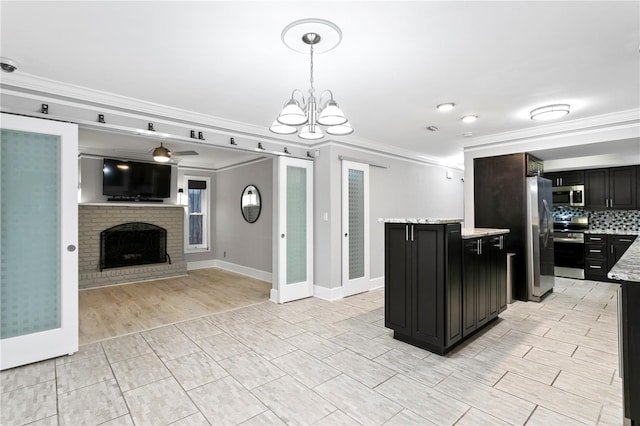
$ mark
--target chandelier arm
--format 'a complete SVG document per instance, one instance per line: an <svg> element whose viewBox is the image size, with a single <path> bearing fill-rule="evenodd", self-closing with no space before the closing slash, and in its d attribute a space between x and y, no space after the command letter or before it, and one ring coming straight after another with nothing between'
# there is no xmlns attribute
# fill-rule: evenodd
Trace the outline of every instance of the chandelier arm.
<svg viewBox="0 0 640 426"><path fill-rule="evenodd" d="M318 101L318 105L322 108L321 109L325 108L321 105L323 105L323 101L322 100L325 93L329 93L330 97L330 99L328 99L325 101L325 105L328 100L334 100L333 94L331 90L329 89L325 89L321 94Z"/></svg>
<svg viewBox="0 0 640 426"><path fill-rule="evenodd" d="M303 109L304 107L305 109L307 105L306 100L303 93L300 89L295 89L292 91L291 98L291 99L295 99L295 95L297 92L300 96L301 101Z"/></svg>

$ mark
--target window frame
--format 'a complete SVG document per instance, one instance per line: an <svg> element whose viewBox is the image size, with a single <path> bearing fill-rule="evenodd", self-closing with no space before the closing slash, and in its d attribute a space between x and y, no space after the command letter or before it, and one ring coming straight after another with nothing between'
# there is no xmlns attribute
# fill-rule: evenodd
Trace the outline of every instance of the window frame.
<svg viewBox="0 0 640 426"><path fill-rule="evenodd" d="M206 176L188 175L184 175L182 188L186 195L187 203L184 208L185 212L184 229L184 253L208 252L211 250L210 245L210 208L211 178ZM189 212L189 193L188 184L190 180L193 181L206 181L206 189L203 190L201 201L201 212L198 214L202 216L202 228L203 240L201 244L190 244L190 234L189 219L191 215Z"/></svg>

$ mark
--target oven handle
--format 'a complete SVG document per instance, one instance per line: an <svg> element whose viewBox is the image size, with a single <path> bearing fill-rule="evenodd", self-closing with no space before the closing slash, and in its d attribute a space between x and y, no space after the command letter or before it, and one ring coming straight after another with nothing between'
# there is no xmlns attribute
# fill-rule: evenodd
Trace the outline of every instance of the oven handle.
<svg viewBox="0 0 640 426"><path fill-rule="evenodd" d="M582 239L573 239L569 238L555 237L554 235L554 242L568 243L575 244L584 244L584 240Z"/></svg>

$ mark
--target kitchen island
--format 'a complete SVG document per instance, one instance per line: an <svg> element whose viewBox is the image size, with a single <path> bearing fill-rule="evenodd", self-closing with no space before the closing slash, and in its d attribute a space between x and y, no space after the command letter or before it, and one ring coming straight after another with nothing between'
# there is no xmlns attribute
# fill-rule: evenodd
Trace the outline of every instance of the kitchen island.
<svg viewBox="0 0 640 426"><path fill-rule="evenodd" d="M447 353L462 341L494 320L502 310L506 309L506 253L504 247L504 235L510 231L503 229L461 229L461 219L439 219L423 218L401 219L379 219L385 224L385 326L394 330L394 338L441 355Z"/></svg>
<svg viewBox="0 0 640 426"><path fill-rule="evenodd" d="M640 238L637 238L608 273L608 278L615 280L620 280L620 288L618 292L618 317L620 372L623 383L624 417L631 420L632 424L640 424L640 365L638 361L640 357L640 312L638 308L640 304Z"/></svg>

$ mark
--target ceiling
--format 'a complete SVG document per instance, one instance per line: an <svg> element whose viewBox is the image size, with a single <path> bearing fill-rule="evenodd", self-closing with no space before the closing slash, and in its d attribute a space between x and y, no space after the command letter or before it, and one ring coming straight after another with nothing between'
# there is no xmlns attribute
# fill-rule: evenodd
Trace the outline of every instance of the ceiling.
<svg viewBox="0 0 640 426"><path fill-rule="evenodd" d="M2 56L17 60L20 72L268 129L295 87L306 92L309 86L309 56L289 50L280 39L283 28L295 20L312 17L330 20L342 28L343 40L337 48L314 58L316 93L330 88L356 132L344 139L354 144L369 142L440 159L462 158L462 148L478 138L543 125L528 118L528 112L535 107L562 102L573 106L565 121L640 108L640 1L541 2L537 1L497 2L372 1L313 2L182 1L102 2L23 2L3 0L0 4ZM137 138L124 145L141 155L149 150L150 140ZM453 101L457 108L445 114L436 110L435 105ZM211 164L205 147L197 158L182 159ZM480 116L474 124L463 124L459 118L470 113ZM424 128L432 124L440 129L433 133Z"/></svg>

